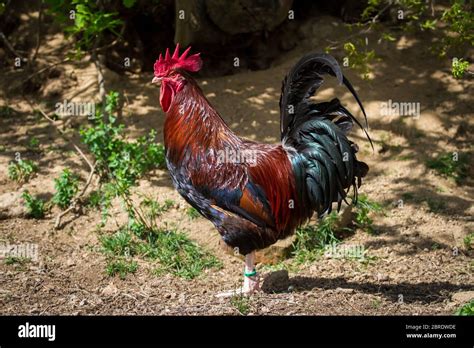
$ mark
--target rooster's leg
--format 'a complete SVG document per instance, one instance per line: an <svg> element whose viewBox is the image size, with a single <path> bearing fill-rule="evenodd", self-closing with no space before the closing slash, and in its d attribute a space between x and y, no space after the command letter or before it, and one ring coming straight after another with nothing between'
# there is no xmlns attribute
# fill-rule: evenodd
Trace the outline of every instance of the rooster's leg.
<svg viewBox="0 0 474 348"><path fill-rule="evenodd" d="M259 283L259 277L255 269L255 259L256 253L253 251L245 256L244 280L242 291L245 294L250 294L260 290Z"/></svg>
<svg viewBox="0 0 474 348"><path fill-rule="evenodd" d="M218 297L231 297L237 295L250 295L255 292L260 290L259 283L259 276L255 269L255 259L256 253L254 252L245 255L244 280L243 287L238 289L224 292L216 295Z"/></svg>

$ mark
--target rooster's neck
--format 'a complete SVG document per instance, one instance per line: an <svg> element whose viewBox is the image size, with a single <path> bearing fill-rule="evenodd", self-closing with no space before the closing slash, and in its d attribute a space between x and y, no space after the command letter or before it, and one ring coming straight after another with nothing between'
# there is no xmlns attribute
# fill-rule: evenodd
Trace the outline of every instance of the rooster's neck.
<svg viewBox="0 0 474 348"><path fill-rule="evenodd" d="M236 136L209 102L201 90L194 81L188 80L183 89L176 94L167 114L164 127L164 141L168 159L175 163L179 162L183 159L184 155L198 155L208 153L209 149L216 150L232 148L238 148L241 144L241 139Z"/></svg>

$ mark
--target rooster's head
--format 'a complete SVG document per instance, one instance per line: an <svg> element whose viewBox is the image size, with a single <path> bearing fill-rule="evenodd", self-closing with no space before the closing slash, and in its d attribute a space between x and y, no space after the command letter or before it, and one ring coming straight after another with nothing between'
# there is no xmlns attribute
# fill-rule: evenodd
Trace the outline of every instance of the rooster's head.
<svg viewBox="0 0 474 348"><path fill-rule="evenodd" d="M180 91L184 85L185 78L183 76L181 72L184 71L196 72L200 70L202 65L202 61L199 53L189 56L188 57L191 47L185 50L180 57L179 52L179 45L178 43L172 56L170 56L169 49L166 49L165 58L160 54L159 58L154 65L154 77L151 83L161 84L160 95L160 103L164 112L167 112L171 104L176 93Z"/></svg>

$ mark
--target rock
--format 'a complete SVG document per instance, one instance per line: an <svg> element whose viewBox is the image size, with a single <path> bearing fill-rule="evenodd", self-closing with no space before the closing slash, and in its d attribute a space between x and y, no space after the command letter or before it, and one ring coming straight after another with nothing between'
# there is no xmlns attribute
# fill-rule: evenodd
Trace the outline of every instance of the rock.
<svg viewBox="0 0 474 348"><path fill-rule="evenodd" d="M111 283L106 286L106 287L102 289L101 294L107 296L112 296L118 293L119 290L118 289L113 283Z"/></svg>
<svg viewBox="0 0 474 348"><path fill-rule="evenodd" d="M336 224L336 230L343 230L343 229L348 227L353 220L353 216L352 212L353 206L349 205L350 206L346 206L342 207L340 213L338 214L339 218L338 222Z"/></svg>
<svg viewBox="0 0 474 348"><path fill-rule="evenodd" d="M452 301L457 303L462 304L470 302L472 300L474 300L474 291L464 291L462 292L458 292L453 294L452 297Z"/></svg>
<svg viewBox="0 0 474 348"><path fill-rule="evenodd" d="M294 242L296 237L294 235L282 240L280 240L267 248L260 250L256 252L256 263L267 264L275 264L289 257L293 247L292 246Z"/></svg>
<svg viewBox="0 0 474 348"><path fill-rule="evenodd" d="M287 291L290 286L290 282L288 274L288 271L284 270L273 272L269 274L264 278L263 283L261 287L263 292L267 293L282 292Z"/></svg>
<svg viewBox="0 0 474 348"><path fill-rule="evenodd" d="M0 195L0 219L12 218L17 217L21 217L25 215L25 211L23 207L22 197L22 192L8 192Z"/></svg>
<svg viewBox="0 0 474 348"><path fill-rule="evenodd" d="M349 293L347 294L354 293L354 289L350 288L341 288L339 287L335 289L336 292L345 293Z"/></svg>
<svg viewBox="0 0 474 348"><path fill-rule="evenodd" d="M76 264L76 262L71 258L69 258L66 262L66 266L69 267L75 266Z"/></svg>

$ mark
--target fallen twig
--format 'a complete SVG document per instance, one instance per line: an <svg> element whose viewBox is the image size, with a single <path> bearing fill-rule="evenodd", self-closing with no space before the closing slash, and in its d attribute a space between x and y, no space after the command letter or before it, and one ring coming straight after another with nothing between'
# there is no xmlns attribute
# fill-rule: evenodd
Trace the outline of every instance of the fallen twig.
<svg viewBox="0 0 474 348"><path fill-rule="evenodd" d="M39 9L38 14L38 19L37 38L35 50L31 59L31 62L33 66L39 50L39 49L41 41L42 25L43 9L43 1L40 1Z"/></svg>
<svg viewBox="0 0 474 348"><path fill-rule="evenodd" d="M2 31L0 31L0 37L2 40L5 46L15 57L20 57L23 62L27 62L28 60L21 55L15 50L6 37Z"/></svg>
<svg viewBox="0 0 474 348"><path fill-rule="evenodd" d="M51 68L64 63L70 61L70 58L68 57L59 62L53 63L37 71L30 75L24 80L22 81L22 85L23 84L28 81L35 76L47 70L51 69Z"/></svg>
<svg viewBox="0 0 474 348"><path fill-rule="evenodd" d="M89 175L85 185L81 191L73 200L69 207L65 210L60 213L56 218L54 228L57 229L60 227L62 217L74 209L82 196L84 195L88 188L91 182L94 175L97 162L93 164L88 159L78 145L74 143L74 141L70 139L66 136L65 132L58 127L53 119L52 119L38 106L35 108L33 104L23 95L23 97L33 110L38 110L42 116L50 122L64 139L72 144L75 149L87 164L90 169Z"/></svg>

